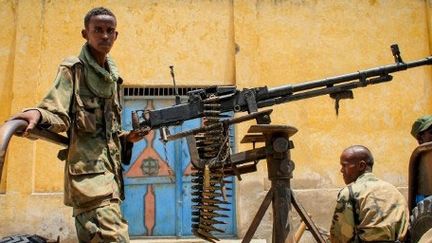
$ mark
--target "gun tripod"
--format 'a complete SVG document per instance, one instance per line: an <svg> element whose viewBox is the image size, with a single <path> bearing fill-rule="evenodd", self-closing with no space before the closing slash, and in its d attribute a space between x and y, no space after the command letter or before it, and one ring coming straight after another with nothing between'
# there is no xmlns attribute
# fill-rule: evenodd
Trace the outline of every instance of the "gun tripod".
<svg viewBox="0 0 432 243"><path fill-rule="evenodd" d="M305 224L306 224L316 241L320 243L325 242L318 229L305 210L296 199L290 187L290 181L294 167L294 163L290 158L290 149L294 148L292 141L288 139L297 132L296 128L288 126L272 125L252 125L247 132L252 134L246 134L241 143L248 143L265 142L266 156L268 172L268 177L271 182L271 186L242 241L242 243L250 242L266 211L272 202L273 212L273 228L272 243L284 243L290 231L289 218L290 205L292 204Z"/></svg>

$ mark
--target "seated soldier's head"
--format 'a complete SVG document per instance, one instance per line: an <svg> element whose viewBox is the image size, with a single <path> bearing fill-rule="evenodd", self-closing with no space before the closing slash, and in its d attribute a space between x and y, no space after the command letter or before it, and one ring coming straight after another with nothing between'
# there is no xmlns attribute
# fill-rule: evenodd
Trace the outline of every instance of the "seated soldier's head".
<svg viewBox="0 0 432 243"><path fill-rule="evenodd" d="M349 184L357 180L357 178L366 172L371 172L373 167L374 161L373 157L369 149L362 145L354 145L345 149L342 153L340 157L341 173L342 173L345 184Z"/></svg>
<svg viewBox="0 0 432 243"><path fill-rule="evenodd" d="M411 131L412 136L417 140L419 144L421 144L432 141L432 115L426 115L419 118L413 123Z"/></svg>

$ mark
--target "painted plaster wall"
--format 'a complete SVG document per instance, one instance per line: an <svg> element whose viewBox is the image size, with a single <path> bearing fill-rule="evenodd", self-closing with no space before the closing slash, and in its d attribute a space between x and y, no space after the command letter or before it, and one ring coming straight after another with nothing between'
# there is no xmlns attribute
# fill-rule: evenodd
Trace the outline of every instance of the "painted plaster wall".
<svg viewBox="0 0 432 243"><path fill-rule="evenodd" d="M270 87L313 80L391 63L393 59L389 46L398 42L406 62L430 55L429 2L422 0L319 1L315 0L265 1L236 0L170 1L40 1L34 0L18 1L2 0L0 4L1 29L0 42L0 97L3 101L0 107L0 119L4 120L12 114L37 103L51 86L58 64L64 57L78 54L83 41L80 35L83 15L92 7L102 5L111 8L117 15L120 34L112 53L118 64L127 85L171 85L168 66L175 65L177 83L183 85L237 84L240 88L266 85ZM338 163L340 151L352 144L364 144L372 150L376 160L375 173L404 190L407 184L407 161L416 144L409 134L411 123L416 117L431 112L431 71L429 66L395 74L393 82L355 90L355 99L342 101L339 116L335 116L333 100L323 97L276 106L272 116L273 124L283 124L297 127L300 131L292 138L296 147L291 153L296 166L292 186L296 189L299 199L322 227L328 228L337 191L343 186ZM7 163L0 189L4 193L0 195L0 236L16 233L36 233L54 238L59 237L74 242L74 230L71 210L62 204L63 164L56 159L57 146L43 142L33 142L15 137L10 146ZM244 234L269 187L265 163L261 161L258 173L244 175L238 186L238 232L240 237ZM269 211L258 230L255 237L271 239L271 214ZM237 142L246 133L249 123L240 125L237 130ZM241 144L239 151L250 148Z"/></svg>
<svg viewBox="0 0 432 243"><path fill-rule="evenodd" d="M4 20L0 22L0 27L2 30L2 34L0 37L0 41L1 45L0 50L0 99L2 100L2 104L0 107L0 120L4 121L10 114L10 110L12 98L12 85L13 61L15 40L14 9L11 4L7 4L0 8L0 15ZM5 178L0 184L0 192L5 192L5 180L7 175L5 172L3 176Z"/></svg>

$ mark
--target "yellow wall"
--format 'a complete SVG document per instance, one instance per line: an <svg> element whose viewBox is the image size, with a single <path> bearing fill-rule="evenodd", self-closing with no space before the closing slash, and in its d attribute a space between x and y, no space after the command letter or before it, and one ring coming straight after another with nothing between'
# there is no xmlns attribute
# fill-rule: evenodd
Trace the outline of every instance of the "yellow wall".
<svg viewBox="0 0 432 243"><path fill-rule="evenodd" d="M1 0L0 5L0 97L2 101L0 108L0 120L4 120L12 114L37 103L51 85L59 62L66 56L78 54L83 41L80 35L83 15L92 7L103 5L112 9L117 16L119 37L112 53L119 66L127 85L171 85L168 66L175 65L177 85L235 84L241 88L266 85L270 87L313 80L391 63L393 59L389 47L393 43L399 43L404 60L409 61L430 55L430 3L423 0L377 0L329 1L307 0L269 0L137 1ZM338 190L343 184L338 165L339 155L343 148L353 144L364 144L372 150L376 160L375 172L380 177L403 189L407 184L407 161L416 144L409 134L412 121L419 116L431 112L431 67L423 67L395 74L392 82L354 90L355 99L341 101L340 116L335 116L333 100L323 97L276 106L272 116L273 124L295 125L300 131L293 137L295 145L292 156L296 166L294 173L293 186L320 226L327 228L332 214L333 201ZM63 239L73 239L74 231L71 210L62 205L63 163L56 160L57 145L14 138L11 144L0 190L0 236L16 233L36 233L54 238L58 235ZM240 237L244 234L269 185L265 165L262 161L259 172L248 175L238 184L238 229ZM257 233L257 237L268 238L271 233L271 221L267 215ZM245 133L249 123L240 125L237 131L237 142ZM240 151L249 148L242 144Z"/></svg>
<svg viewBox="0 0 432 243"><path fill-rule="evenodd" d="M12 97L12 81L13 65L15 38L15 26L14 17L15 9L13 4L9 3L3 5L0 9L0 15L4 20L0 22L0 29L2 29L2 34L0 37L0 41L1 45L0 50L0 100L2 100L2 104L0 107L0 120L3 121L9 116ZM5 184L4 182L8 174L4 173L3 175L4 179L0 183L0 192L5 192Z"/></svg>

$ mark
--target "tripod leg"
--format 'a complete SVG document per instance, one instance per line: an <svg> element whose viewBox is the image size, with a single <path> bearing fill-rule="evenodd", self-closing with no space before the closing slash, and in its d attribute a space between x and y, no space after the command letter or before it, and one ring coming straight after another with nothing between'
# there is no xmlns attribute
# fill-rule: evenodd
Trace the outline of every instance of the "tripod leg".
<svg viewBox="0 0 432 243"><path fill-rule="evenodd" d="M294 207L303 221L307 226L310 231L317 242L321 243L325 243L326 242L324 238L321 235L318 229L318 228L309 216L306 211L302 206L297 200L295 197L293 192L291 192L291 202Z"/></svg>
<svg viewBox="0 0 432 243"><path fill-rule="evenodd" d="M272 181L272 186L274 189L272 205L273 207L273 228L272 243L282 243L286 242L286 239L290 231L289 217L291 192L289 185L289 180L285 179L276 179Z"/></svg>
<svg viewBox="0 0 432 243"><path fill-rule="evenodd" d="M248 243L250 242L258 227L267 209L272 201L273 195L273 190L272 186L266 195L260 207L246 233L242 241L242 243Z"/></svg>

